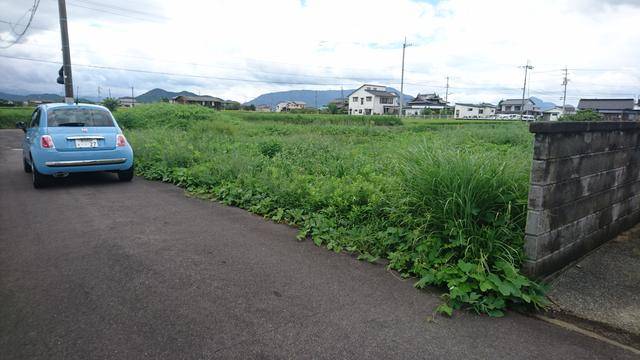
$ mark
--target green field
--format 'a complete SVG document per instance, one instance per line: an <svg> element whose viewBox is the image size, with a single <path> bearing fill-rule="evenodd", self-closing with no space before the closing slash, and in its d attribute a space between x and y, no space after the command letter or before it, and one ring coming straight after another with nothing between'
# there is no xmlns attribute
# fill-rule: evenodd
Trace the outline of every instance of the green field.
<svg viewBox="0 0 640 360"><path fill-rule="evenodd" d="M214 199L299 227L299 239L308 239L331 250L352 252L364 260L388 259L390 267L404 275L418 278L417 287L433 285L447 290L441 312L449 312L452 308L469 307L480 313L500 316L504 308L512 305L541 306L544 302L541 288L520 274L530 166L532 155L532 138L524 124L464 121L419 120L403 123L392 117L357 117L326 115L299 115L234 112L216 112L200 107L163 105L118 110L115 114L135 149L138 174L148 178L174 183L197 195Z"/></svg>
<svg viewBox="0 0 640 360"><path fill-rule="evenodd" d="M34 107L0 107L0 129L5 128L15 128L15 123L21 121L27 123L30 121L31 114L33 113Z"/></svg>
<svg viewBox="0 0 640 360"><path fill-rule="evenodd" d="M114 113L134 148L138 174L147 178L177 184L195 195L220 201L300 228L299 239L312 241L331 250L350 252L367 261L388 259L388 266L405 276L417 278L416 287L435 286L445 291L441 312L450 313L452 309L467 308L494 316L501 316L505 308L513 306L536 307L544 305L543 288L520 274L533 139L524 124L492 121L400 119L393 117L355 117L339 115L281 114L246 112L219 112L196 106L156 104L127 109L119 109Z"/></svg>

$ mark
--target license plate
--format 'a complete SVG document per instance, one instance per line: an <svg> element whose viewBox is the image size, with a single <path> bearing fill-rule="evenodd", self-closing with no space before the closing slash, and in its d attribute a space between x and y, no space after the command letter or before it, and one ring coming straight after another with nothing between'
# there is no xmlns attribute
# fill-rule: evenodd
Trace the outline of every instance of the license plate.
<svg viewBox="0 0 640 360"><path fill-rule="evenodd" d="M93 148L98 147L98 140L96 139L76 139L75 142L76 148Z"/></svg>

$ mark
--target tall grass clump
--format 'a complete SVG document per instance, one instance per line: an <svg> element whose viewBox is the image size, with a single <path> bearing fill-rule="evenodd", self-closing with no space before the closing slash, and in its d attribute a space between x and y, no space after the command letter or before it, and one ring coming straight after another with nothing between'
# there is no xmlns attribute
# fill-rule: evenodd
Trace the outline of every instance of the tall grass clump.
<svg viewBox="0 0 640 360"><path fill-rule="evenodd" d="M405 152L400 167L403 189L403 212L407 214L406 226L418 230L416 237L391 254L391 267L402 270L407 270L420 277L417 287L428 285L445 286L449 289L447 303L439 308L442 312L451 313L452 309L468 306L480 313L500 315L507 302L514 304L529 303L540 307L545 303L541 288L518 272L523 258L523 230L525 225L528 187L526 167L521 166L522 155L514 152L506 156L498 156L492 151L479 151L474 147L453 148L444 144L423 144Z"/></svg>

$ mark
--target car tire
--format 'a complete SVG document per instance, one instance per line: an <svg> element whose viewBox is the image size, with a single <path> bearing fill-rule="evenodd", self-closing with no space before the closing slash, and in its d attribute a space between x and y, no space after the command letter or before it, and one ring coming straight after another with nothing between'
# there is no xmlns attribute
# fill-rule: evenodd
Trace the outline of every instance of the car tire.
<svg viewBox="0 0 640 360"><path fill-rule="evenodd" d="M134 175L134 166L132 165L129 169L121 171L118 171L117 176L118 174L119 181L124 182L128 182L132 180Z"/></svg>
<svg viewBox="0 0 640 360"><path fill-rule="evenodd" d="M49 184L49 179L46 175L39 173L35 167L32 162L31 168L32 178L33 187L37 189L39 189L44 187Z"/></svg>
<svg viewBox="0 0 640 360"><path fill-rule="evenodd" d="M32 171L31 165L23 158L23 167L25 172L27 173L31 173Z"/></svg>

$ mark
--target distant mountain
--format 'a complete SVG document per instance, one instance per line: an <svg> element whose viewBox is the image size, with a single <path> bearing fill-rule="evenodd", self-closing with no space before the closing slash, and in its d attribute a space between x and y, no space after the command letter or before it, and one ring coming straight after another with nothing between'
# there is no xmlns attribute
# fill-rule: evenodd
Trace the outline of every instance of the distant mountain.
<svg viewBox="0 0 640 360"><path fill-rule="evenodd" d="M321 107L326 106L331 100L340 99L342 96L347 97L356 89L346 89L342 91L340 90L293 90L263 94L250 101L246 102L245 105L269 105L273 107L281 102L288 101L302 101L306 103L307 107L316 107L316 95L317 97L317 107ZM413 96L405 94L405 101L413 100ZM389 87L388 90L399 95L399 91Z"/></svg>
<svg viewBox="0 0 640 360"><path fill-rule="evenodd" d="M39 100L44 101L61 102L65 99L60 95L44 93L45 94L37 94L19 95L11 94L0 92L0 99L15 101L20 101Z"/></svg>
<svg viewBox="0 0 640 360"><path fill-rule="evenodd" d="M197 94L188 91L174 92L167 91L159 88L156 88L136 97L137 102L145 103L160 102L164 98L170 99L174 97L182 95L187 96L197 96Z"/></svg>

